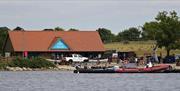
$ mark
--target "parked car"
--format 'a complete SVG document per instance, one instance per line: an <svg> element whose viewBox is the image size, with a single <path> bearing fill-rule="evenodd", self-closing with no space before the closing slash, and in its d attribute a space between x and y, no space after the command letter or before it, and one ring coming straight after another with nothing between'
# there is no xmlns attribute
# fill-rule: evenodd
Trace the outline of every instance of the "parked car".
<svg viewBox="0 0 180 91"><path fill-rule="evenodd" d="M66 57L65 58L66 61L71 63L74 62L88 62L89 59L86 57L84 57L79 54L72 54Z"/></svg>
<svg viewBox="0 0 180 91"><path fill-rule="evenodd" d="M163 59L163 63L175 63L176 60L174 56L168 56Z"/></svg>
<svg viewBox="0 0 180 91"><path fill-rule="evenodd" d="M122 52L119 51L118 53L118 57L121 59L126 59L132 57L136 57L136 53L134 51Z"/></svg>

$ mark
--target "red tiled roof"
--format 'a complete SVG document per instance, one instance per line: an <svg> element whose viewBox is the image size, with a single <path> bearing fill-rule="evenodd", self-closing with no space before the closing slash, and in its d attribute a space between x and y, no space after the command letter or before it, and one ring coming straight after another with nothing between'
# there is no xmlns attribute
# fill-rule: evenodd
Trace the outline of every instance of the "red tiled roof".
<svg viewBox="0 0 180 91"><path fill-rule="evenodd" d="M14 51L18 52L23 51L35 51L44 52L61 51L65 51L82 52L100 52L105 51L105 49L98 33L99 32L93 31L10 31L9 34L10 39L12 43L12 45L14 49ZM62 38L65 43L67 44L70 49L71 50L50 50L49 47L54 40L54 39L58 37Z"/></svg>

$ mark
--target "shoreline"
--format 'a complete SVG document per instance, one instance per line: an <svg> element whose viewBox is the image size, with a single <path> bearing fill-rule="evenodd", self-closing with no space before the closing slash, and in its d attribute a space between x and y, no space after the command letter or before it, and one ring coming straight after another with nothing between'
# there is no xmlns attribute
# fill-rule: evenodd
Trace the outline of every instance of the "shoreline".
<svg viewBox="0 0 180 91"><path fill-rule="evenodd" d="M10 67L8 66L3 69L0 69L0 71L74 71L75 69L76 68L68 65L61 65L56 67L52 68L54 67L44 68L31 68L21 67L23 68L19 67Z"/></svg>
<svg viewBox="0 0 180 91"><path fill-rule="evenodd" d="M73 71L77 68L70 66L72 65L56 65L56 67L42 68L31 68L21 67L23 68L19 67L10 67L8 66L3 69L0 69L0 71ZM175 64L168 64L172 66L173 70L175 70L180 71L180 66L176 66ZM104 66L104 64L99 64L101 65L95 65L98 66ZM114 66L118 64L111 64L111 66L114 65ZM144 67L142 66L137 66L140 67ZM157 63L156 65L158 65Z"/></svg>

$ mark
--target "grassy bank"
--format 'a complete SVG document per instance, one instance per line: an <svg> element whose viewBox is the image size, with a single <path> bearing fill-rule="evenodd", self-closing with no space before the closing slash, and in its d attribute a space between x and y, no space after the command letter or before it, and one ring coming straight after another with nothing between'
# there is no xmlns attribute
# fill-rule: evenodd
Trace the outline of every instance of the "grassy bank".
<svg viewBox="0 0 180 91"><path fill-rule="evenodd" d="M117 42L105 44L105 48L108 50L111 49L121 51L135 51L135 54L136 52L138 56L141 56L145 53L151 53L154 45L156 43L153 41L131 41L127 44L125 44L121 42ZM163 47L162 49L158 48L157 53L159 56L160 52L161 52L164 57L166 55L166 51ZM172 49L171 54L180 54L180 50L173 50Z"/></svg>

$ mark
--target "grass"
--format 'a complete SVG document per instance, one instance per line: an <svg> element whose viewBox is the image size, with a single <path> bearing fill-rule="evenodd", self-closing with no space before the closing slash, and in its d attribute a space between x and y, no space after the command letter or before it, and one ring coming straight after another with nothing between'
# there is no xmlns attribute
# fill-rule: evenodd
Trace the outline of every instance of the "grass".
<svg viewBox="0 0 180 91"><path fill-rule="evenodd" d="M127 44L125 44L121 42L117 42L105 44L105 48L108 50L109 50L126 51L124 52L128 51L133 51L139 56L143 56L145 52L146 53L150 53L151 55L155 42L153 41L131 41ZM166 51L163 47L162 49L158 48L157 53L159 55L160 55L160 51L164 57L166 55ZM171 50L171 54L180 54L180 50Z"/></svg>

